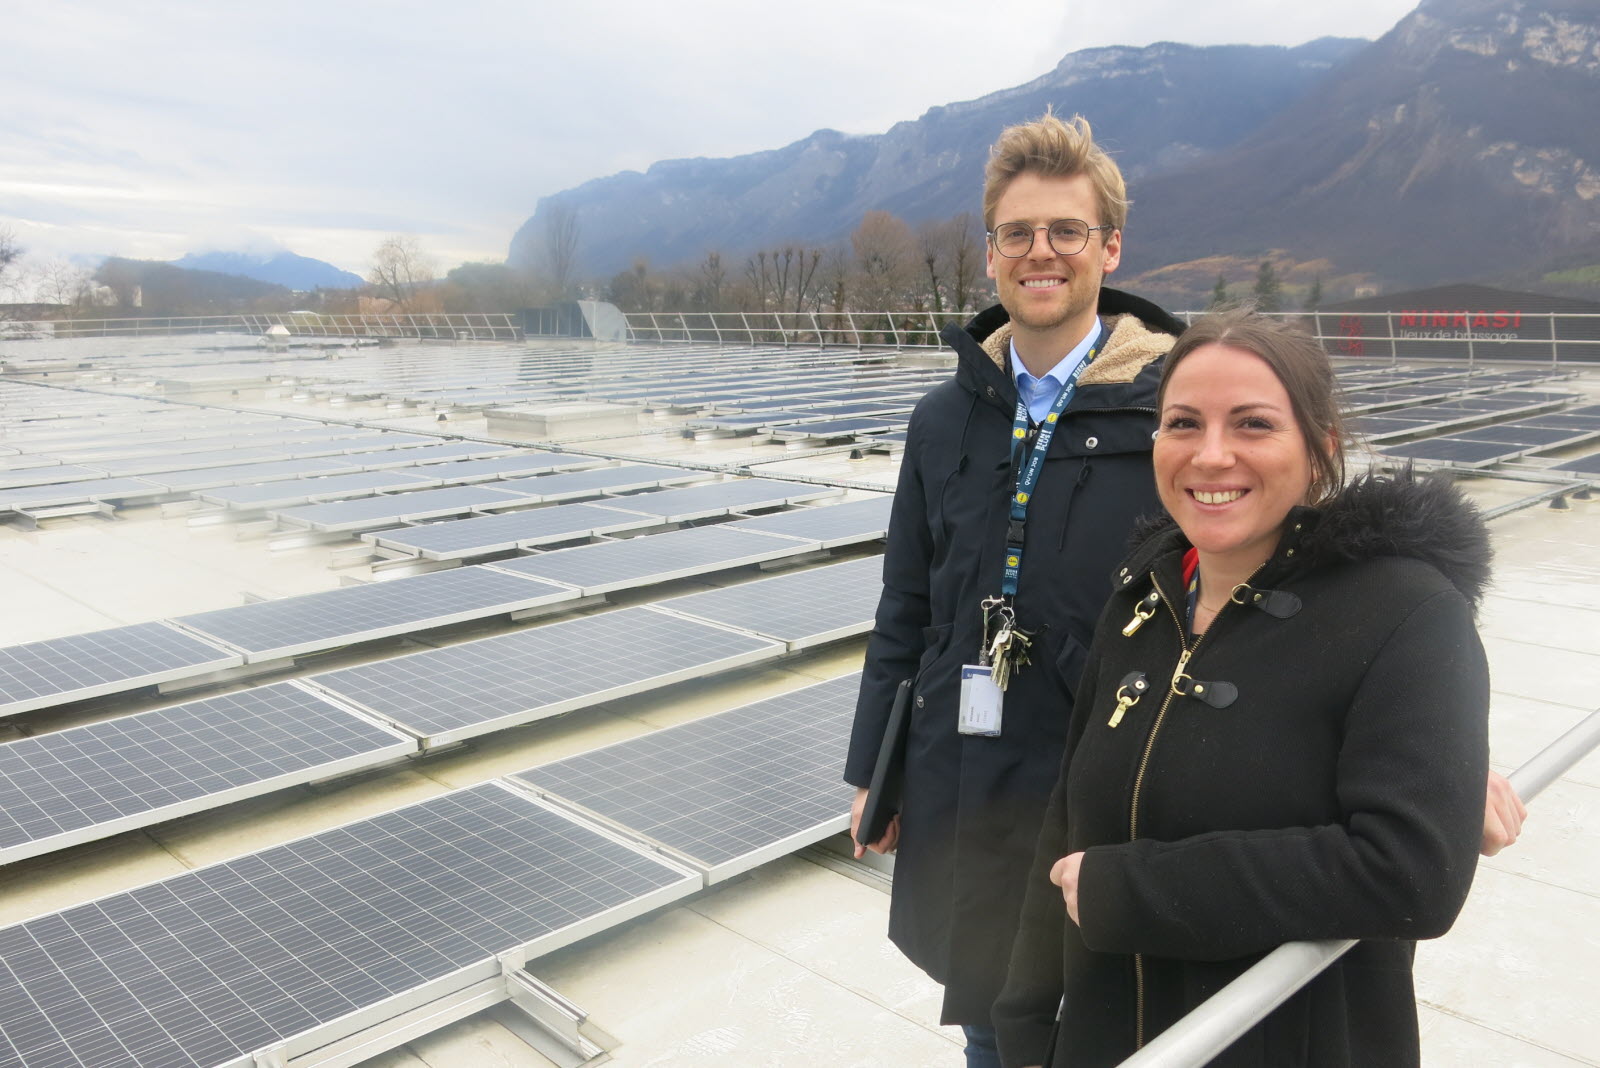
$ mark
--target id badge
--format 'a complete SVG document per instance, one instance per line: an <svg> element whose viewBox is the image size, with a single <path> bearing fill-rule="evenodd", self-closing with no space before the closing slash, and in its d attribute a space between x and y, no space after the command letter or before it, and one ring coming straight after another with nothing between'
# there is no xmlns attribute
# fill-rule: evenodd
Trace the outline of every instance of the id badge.
<svg viewBox="0 0 1600 1068"><path fill-rule="evenodd" d="M1003 693L993 680L991 666L969 665L961 667L960 699L958 727L960 734L993 737L998 737L1001 732L1002 704Z"/></svg>

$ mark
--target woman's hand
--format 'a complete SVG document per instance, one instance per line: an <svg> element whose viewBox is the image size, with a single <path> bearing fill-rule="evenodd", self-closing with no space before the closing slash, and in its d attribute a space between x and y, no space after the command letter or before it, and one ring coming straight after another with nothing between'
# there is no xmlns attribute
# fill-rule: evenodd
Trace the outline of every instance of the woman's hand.
<svg viewBox="0 0 1600 1068"><path fill-rule="evenodd" d="M852 804L850 828L850 834L853 844L855 859L864 857L865 848L856 840L864 807L869 793L868 788L858 788ZM897 813L890 820L881 838L868 846L874 852L881 854L891 853L896 849L899 832L899 818Z"/></svg>
<svg viewBox="0 0 1600 1068"><path fill-rule="evenodd" d="M1074 924L1079 924L1078 878L1084 852L1077 852L1061 858L1053 865L1050 874L1050 881L1061 888L1067 913Z"/></svg>
<svg viewBox="0 0 1600 1068"><path fill-rule="evenodd" d="M1485 856L1494 856L1504 848L1515 843L1520 833L1527 811L1519 796L1506 778L1490 770L1488 777L1488 784L1483 834L1480 851Z"/></svg>

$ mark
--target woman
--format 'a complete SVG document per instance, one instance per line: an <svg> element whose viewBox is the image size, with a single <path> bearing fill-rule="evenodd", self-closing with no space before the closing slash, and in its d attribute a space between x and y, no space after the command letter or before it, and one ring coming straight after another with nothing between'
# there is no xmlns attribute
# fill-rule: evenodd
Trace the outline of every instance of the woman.
<svg viewBox="0 0 1600 1068"><path fill-rule="evenodd" d="M1488 678L1472 616L1487 577L1487 535L1476 513L1446 481L1365 477L1343 487L1339 416L1331 367L1317 343L1259 316L1233 312L1198 322L1179 339L1164 368L1154 460L1158 489L1168 515L1127 559L1101 620L1076 703L1063 772L1044 822L1006 988L994 1012L1006 1065L1116 1065L1274 948L1291 940L1352 938L1363 941L1214 1060L1213 1065L1407 1066L1420 1060L1411 970L1415 940L1444 934L1466 899L1483 826Z"/></svg>

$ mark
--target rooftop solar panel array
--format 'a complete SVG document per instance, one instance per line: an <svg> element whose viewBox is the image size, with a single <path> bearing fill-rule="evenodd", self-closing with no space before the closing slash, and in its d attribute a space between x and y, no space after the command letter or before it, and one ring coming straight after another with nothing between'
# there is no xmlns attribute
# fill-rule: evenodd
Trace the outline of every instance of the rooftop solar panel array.
<svg viewBox="0 0 1600 1068"><path fill-rule="evenodd" d="M566 473L507 480L497 487L530 495L531 500L553 502L608 493L618 493L698 481L712 477L708 472L656 464L624 464Z"/></svg>
<svg viewBox="0 0 1600 1068"><path fill-rule="evenodd" d="M301 686L284 682L0 744L0 864L183 814L417 752L417 741L365 721Z"/></svg>
<svg viewBox="0 0 1600 1068"><path fill-rule="evenodd" d="M259 485L246 485L215 489L197 494L202 501L242 510L285 508L305 503L435 486L439 485L439 480L416 472L428 469L420 468L415 471L404 470L366 471L349 474L285 480Z"/></svg>
<svg viewBox="0 0 1600 1068"><path fill-rule="evenodd" d="M791 651L869 630L881 595L882 557L872 556L661 601L661 607L691 617L741 629L785 642Z"/></svg>
<svg viewBox="0 0 1600 1068"><path fill-rule="evenodd" d="M411 521L463 514L485 506L530 503L526 495L507 492L484 486L452 486L307 505L272 511L271 515L286 524L324 532L353 532Z"/></svg>
<svg viewBox="0 0 1600 1068"><path fill-rule="evenodd" d="M467 567L357 585L179 617L175 622L244 651L247 662L272 660L503 613L518 612L579 597L577 590L477 567Z"/></svg>
<svg viewBox="0 0 1600 1068"><path fill-rule="evenodd" d="M311 683L428 739L430 744L442 744L780 655L782 645L645 607L634 607L545 625L513 633L312 676Z"/></svg>
<svg viewBox="0 0 1600 1068"><path fill-rule="evenodd" d="M892 505L892 495L884 494L870 498L838 504L810 507L734 521L723 525L727 529L780 535L818 542L824 549L880 538L886 534Z"/></svg>
<svg viewBox="0 0 1600 1068"><path fill-rule="evenodd" d="M731 530L727 525L700 527L552 551L487 565L495 568L578 587L586 597L632 587L793 556L820 547L820 543L808 543L752 532Z"/></svg>
<svg viewBox="0 0 1600 1068"><path fill-rule="evenodd" d="M558 542L657 525L658 518L627 510L627 501L619 507L589 504L567 504L517 511L511 513L403 527L364 536L366 540L384 548L436 560L459 559L518 548Z"/></svg>
<svg viewBox="0 0 1600 1068"><path fill-rule="evenodd" d="M34 709L242 665L243 658L160 622L148 622L0 648L0 715L10 715Z"/></svg>
<svg viewBox="0 0 1600 1068"><path fill-rule="evenodd" d="M847 828L853 789L840 781L859 685L858 672L755 703L530 769L515 776L538 791L670 849L717 881Z"/></svg>
<svg viewBox="0 0 1600 1068"><path fill-rule="evenodd" d="M741 510L775 507L841 494L838 488L754 478L748 478L633 495L617 499L614 503L619 507L656 516L663 522L680 522L729 514Z"/></svg>
<svg viewBox="0 0 1600 1068"><path fill-rule="evenodd" d="M701 886L702 881L493 782L456 792L293 842L0 929L0 1067L217 1068L254 1063L257 1051L277 1051L285 1059L325 1045L398 1008L402 994L431 1000L498 977L502 952L543 953L682 896Z"/></svg>

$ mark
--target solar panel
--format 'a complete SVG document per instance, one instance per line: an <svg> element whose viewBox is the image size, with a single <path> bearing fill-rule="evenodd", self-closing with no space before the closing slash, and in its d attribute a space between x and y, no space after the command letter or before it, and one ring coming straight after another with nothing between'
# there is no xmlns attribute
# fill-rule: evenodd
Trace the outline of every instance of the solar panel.
<svg viewBox="0 0 1600 1068"><path fill-rule="evenodd" d="M29 465L12 465L11 469L0 473L0 489L62 483L99 478L103 473L96 468L64 465L52 462Z"/></svg>
<svg viewBox="0 0 1600 1068"><path fill-rule="evenodd" d="M726 525L694 528L563 549L495 563L488 566L578 587L588 596L797 555L821 546L757 533L729 530Z"/></svg>
<svg viewBox="0 0 1600 1068"><path fill-rule="evenodd" d="M163 472L227 466L253 462L263 462L285 459L284 450L277 447L255 447L247 446L206 452L190 452L117 460L101 461L91 465L107 476L134 476Z"/></svg>
<svg viewBox="0 0 1600 1068"><path fill-rule="evenodd" d="M857 417L796 424L787 426L775 426L771 428L772 435L779 438L828 439L892 431L903 428L908 424L905 417Z"/></svg>
<svg viewBox="0 0 1600 1068"><path fill-rule="evenodd" d="M357 457L363 469L368 470L415 465L422 465L449 460L473 459L510 451L508 446L466 441L432 445L413 446L363 453Z"/></svg>
<svg viewBox="0 0 1600 1068"><path fill-rule="evenodd" d="M1480 427L1459 431L1456 437L1489 442L1499 442L1530 447L1549 447L1561 442L1580 440L1589 435L1580 430L1529 426L1525 424L1509 424L1493 426Z"/></svg>
<svg viewBox="0 0 1600 1068"><path fill-rule="evenodd" d="M514 494L479 486L456 486L381 495L371 497L301 506L270 512L279 521L324 532L356 531L411 521L463 514L488 504L528 501L525 495Z"/></svg>
<svg viewBox="0 0 1600 1068"><path fill-rule="evenodd" d="M644 607L632 607L313 676L314 684L426 737L430 745L446 743L773 657L784 652L778 644Z"/></svg>
<svg viewBox="0 0 1600 1068"><path fill-rule="evenodd" d="M424 1003L498 979L500 953L543 954L700 888L701 878L649 856L497 783L487 783L0 929L0 1005L6 1006L0 1063L40 1068L51 1066L231 1068L256 1063L254 1053L287 1045L286 1054L308 1052Z"/></svg>
<svg viewBox="0 0 1600 1068"><path fill-rule="evenodd" d="M748 631L785 642L791 651L868 631L872 625L881 592L882 558L873 556L662 601L660 607L688 616Z"/></svg>
<svg viewBox="0 0 1600 1068"><path fill-rule="evenodd" d="M272 660L504 613L516 612L579 597L576 590L476 567L466 567L306 594L180 617L174 622L245 651L246 663Z"/></svg>
<svg viewBox="0 0 1600 1068"><path fill-rule="evenodd" d="M400 491L439 485L439 480L404 471L362 471L357 473L278 481L267 484L221 488L196 494L202 501L238 509L258 509L285 508L309 502L366 495L386 491Z"/></svg>
<svg viewBox="0 0 1600 1068"><path fill-rule="evenodd" d="M603 458L586 457L563 453L527 452L514 455L455 461L429 465L428 474L448 483L461 483L525 475L554 470L572 470L602 465L609 462Z"/></svg>
<svg viewBox="0 0 1600 1068"><path fill-rule="evenodd" d="M530 769L514 775L541 794L664 846L705 872L713 883L848 828L853 788L840 781L861 678L858 672L778 696Z"/></svg>
<svg viewBox="0 0 1600 1068"><path fill-rule="evenodd" d="M765 479L736 479L706 485L656 491L628 496L614 502L620 507L659 516L663 522L679 522L728 514L737 510L774 507L841 494L840 489Z"/></svg>
<svg viewBox="0 0 1600 1068"><path fill-rule="evenodd" d="M1590 455L1569 460L1555 465L1549 470L1565 471L1600 476L1600 453Z"/></svg>
<svg viewBox="0 0 1600 1068"><path fill-rule="evenodd" d="M418 751L416 740L365 721L297 684L284 682L0 744L0 864L9 862L303 782L369 766Z"/></svg>
<svg viewBox="0 0 1600 1068"><path fill-rule="evenodd" d="M653 464L626 464L567 473L544 475L498 483L496 487L530 495L533 500L551 502L609 492L622 492L697 481L712 477L706 472Z"/></svg>
<svg viewBox="0 0 1600 1068"><path fill-rule="evenodd" d="M194 676L241 665L244 659L159 622L149 622L0 648L0 715L10 715L34 709Z"/></svg>
<svg viewBox="0 0 1600 1068"><path fill-rule="evenodd" d="M1523 424L1528 426L1567 429L1578 431L1600 432L1600 415L1578 415L1565 412L1542 415L1536 418L1523 420Z"/></svg>
<svg viewBox="0 0 1600 1068"><path fill-rule="evenodd" d="M0 510L27 510L86 501L119 500L145 496L159 496L168 492L163 488L145 480L133 478L111 478L29 487L0 491Z"/></svg>
<svg viewBox="0 0 1600 1068"><path fill-rule="evenodd" d="M456 559L502 551L657 525L657 518L615 508L589 504L567 504L497 515L404 527L362 537L384 548L437 560Z"/></svg>
<svg viewBox="0 0 1600 1068"><path fill-rule="evenodd" d="M301 458L260 463L147 474L143 479L173 492L189 492L241 483L267 482L304 476L323 475L357 471L357 466L343 459L321 459Z"/></svg>
<svg viewBox="0 0 1600 1068"><path fill-rule="evenodd" d="M736 521L722 525L724 529L759 532L799 538L820 543L822 547L829 548L881 538L886 535L892 504L892 496L887 494L841 504L809 507Z"/></svg>
<svg viewBox="0 0 1600 1068"><path fill-rule="evenodd" d="M1514 455L1523 450L1500 443L1476 441L1463 438L1442 437L1383 448L1379 452L1385 456L1470 467L1481 467Z"/></svg>

